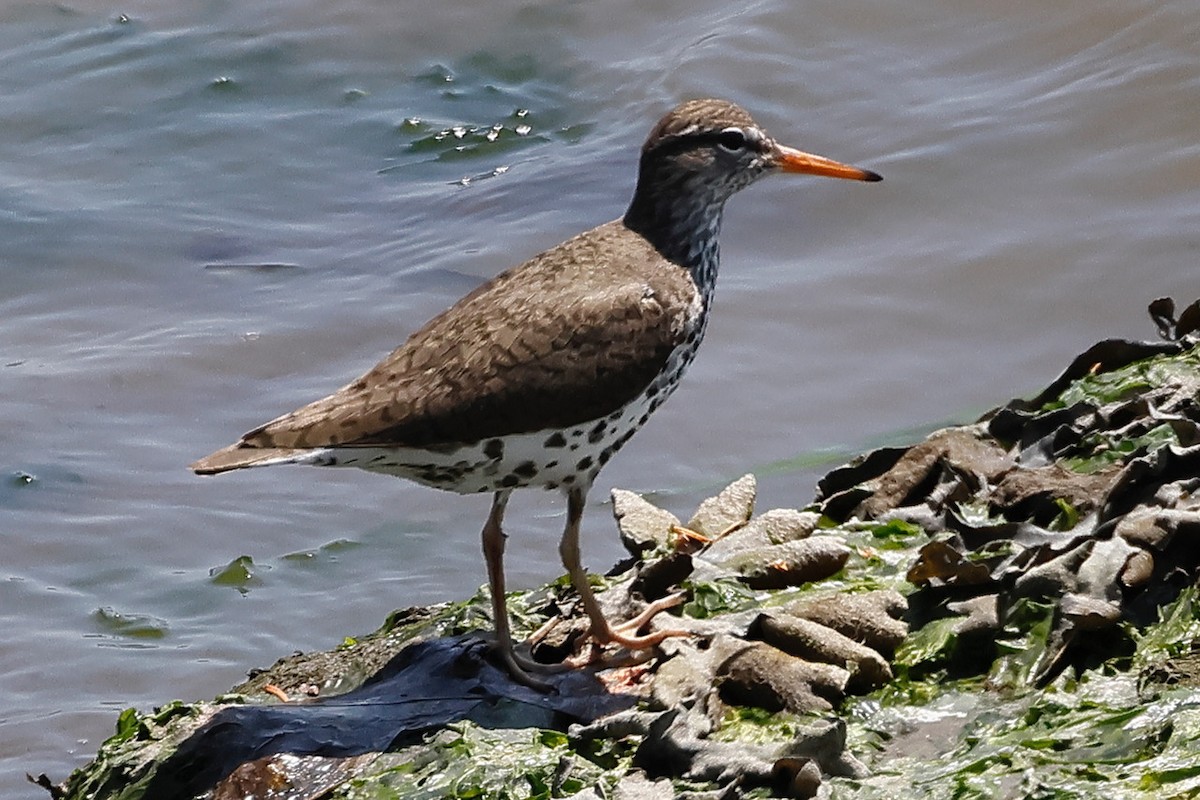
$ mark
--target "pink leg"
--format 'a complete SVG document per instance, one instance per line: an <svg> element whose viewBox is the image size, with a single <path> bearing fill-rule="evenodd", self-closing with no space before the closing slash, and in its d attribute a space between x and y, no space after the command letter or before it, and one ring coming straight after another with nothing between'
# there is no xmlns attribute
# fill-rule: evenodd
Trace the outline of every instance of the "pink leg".
<svg viewBox="0 0 1200 800"><path fill-rule="evenodd" d="M505 577L503 567L503 557L506 536L502 530L503 515L510 492L506 490L495 493L489 515L482 532L482 547L487 567L489 587L491 596L497 649L510 675L518 682L536 689L549 690L551 686L530 676L526 670L538 666L518 656L515 652L511 636L509 619L507 611Z"/></svg>
<svg viewBox="0 0 1200 800"><path fill-rule="evenodd" d="M590 620L592 638L599 644L613 643L632 650L644 650L655 646L667 638L688 635L684 630L662 630L641 636L636 635L636 631L658 613L679 604L682 600L682 595L670 596L655 602L634 620L614 627L605 618L588 581L587 574L581 562L580 535L580 526L586 499L586 488L572 488L567 492L568 506L567 522L560 545L560 555L574 587Z"/></svg>

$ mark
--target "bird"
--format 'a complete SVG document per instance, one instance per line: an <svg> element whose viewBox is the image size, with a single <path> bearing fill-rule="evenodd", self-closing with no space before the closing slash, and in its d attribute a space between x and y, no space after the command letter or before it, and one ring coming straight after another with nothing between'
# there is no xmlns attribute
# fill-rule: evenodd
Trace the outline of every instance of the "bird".
<svg viewBox="0 0 1200 800"><path fill-rule="evenodd" d="M566 497L566 520L558 552L588 618L592 643L646 652L680 632L668 629L639 634L653 616L679 601L674 595L651 604L633 620L612 624L599 606L581 560L580 529L587 496L601 469L668 398L693 360L706 330L719 266L719 239L725 203L733 194L771 173L807 174L870 182L882 180L877 173L781 145L736 103L708 97L679 103L654 125L641 150L634 194L623 216L582 233L490 279L423 326L365 374L330 395L252 429L233 444L190 464L195 473L208 475L246 468L291 464L360 468L463 494L491 492L492 502L482 533L497 655L515 681L541 689L548 685L530 673L556 669L518 654L511 636L505 596L503 519L512 490L529 487L561 491Z"/></svg>

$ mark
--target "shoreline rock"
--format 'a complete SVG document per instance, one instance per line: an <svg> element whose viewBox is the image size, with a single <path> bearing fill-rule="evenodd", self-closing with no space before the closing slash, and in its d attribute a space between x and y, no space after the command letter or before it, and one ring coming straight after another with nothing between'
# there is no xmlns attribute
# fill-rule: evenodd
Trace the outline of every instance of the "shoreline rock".
<svg viewBox="0 0 1200 800"><path fill-rule="evenodd" d="M489 607L483 594L461 603L398 611L377 631L332 651L286 657L211 703L171 703L148 714L127 709L94 761L60 785L38 778L55 798L369 798L412 797L735 798L750 793L789 797L956 797L1002 785L1015 798L1070 780L1122 781L1139 768L1158 791L1200 792L1200 670L1193 665L1200 642L1200 358L1195 348L1196 305L1179 316L1159 300L1150 310L1168 342L1107 341L1091 347L1038 397L1001 406L974 424L942 429L911 447L879 449L828 473L808 508L754 512L755 479L746 475L703 504L687 523L630 492L614 490L614 517L632 560L599 581L605 607L629 615L682 585L688 598L669 623L692 634L665 642L659 657L603 671L581 670L550 676L559 692L544 695L514 684L490 662L479 629ZM553 584L509 597L526 636L544 627L534 656L560 657L571 650L582 627L569 589ZM1094 725L1101 736L1118 736L1133 715L1152 729L1166 701L1175 725L1122 762L1119 744L1093 754L1067 732ZM1079 708L1112 708L1113 734L1095 712L1080 719ZM1039 719L1060 719L1060 727L1014 737ZM1054 741L1054 760L1039 760L1038 741ZM1091 778L1071 774L1063 764L1086 764Z"/></svg>

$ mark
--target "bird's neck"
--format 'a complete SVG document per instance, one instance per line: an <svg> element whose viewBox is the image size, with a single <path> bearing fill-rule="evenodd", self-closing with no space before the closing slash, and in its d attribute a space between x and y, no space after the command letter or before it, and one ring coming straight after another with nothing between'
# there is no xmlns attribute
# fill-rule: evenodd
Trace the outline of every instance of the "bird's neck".
<svg viewBox="0 0 1200 800"><path fill-rule="evenodd" d="M625 226L644 237L664 258L689 270L695 283L708 295L715 283L719 262L719 237L723 212L723 202L703 203L689 202L685 199L666 197L656 199L637 192L623 219Z"/></svg>

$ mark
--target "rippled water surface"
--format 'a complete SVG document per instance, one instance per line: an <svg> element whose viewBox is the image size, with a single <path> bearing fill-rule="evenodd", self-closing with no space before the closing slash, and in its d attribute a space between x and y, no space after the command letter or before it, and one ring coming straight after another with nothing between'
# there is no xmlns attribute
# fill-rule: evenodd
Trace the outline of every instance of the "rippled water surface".
<svg viewBox="0 0 1200 800"><path fill-rule="evenodd" d="M683 517L711 491L748 470L761 474L763 507L806 503L817 474L848 455L974 415L1045 383L1081 348L1106 335L1150 336L1144 305L1160 294L1194 299L1200 243L1200 14L1191 2L944 3L625 1L520 3L250 2L84 2L0 5L0 796L39 798L22 773L45 771L58 780L96 749L121 707L209 697L291 650L322 648L377 626L392 608L466 596L485 580L477 542L487 503L364 473L283 468L202 480L184 466L256 424L346 383L479 281L578 231L620 215L631 192L638 147L655 118L681 98L715 94L741 102L781 141L881 171L882 185L776 178L735 197L726 216L721 284L707 342L681 390L601 475L587 519L586 561L603 569L620 555L605 499L612 485L647 492ZM511 584L526 587L555 577L562 506L556 496L518 493L509 513ZM229 582L212 575L243 555L252 558L252 578Z"/></svg>

